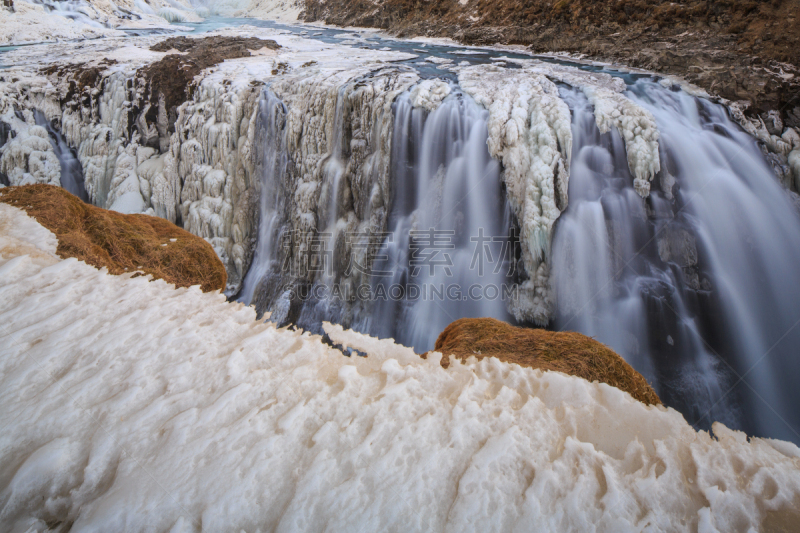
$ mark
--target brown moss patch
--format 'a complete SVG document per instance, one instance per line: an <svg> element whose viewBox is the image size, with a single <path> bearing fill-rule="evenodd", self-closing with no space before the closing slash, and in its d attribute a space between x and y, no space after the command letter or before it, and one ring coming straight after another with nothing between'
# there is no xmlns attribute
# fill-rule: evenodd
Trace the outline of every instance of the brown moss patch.
<svg viewBox="0 0 800 533"><path fill-rule="evenodd" d="M183 55L171 54L139 70L138 75L148 90L150 107L146 116L148 123L156 123L159 109L167 115L171 129L177 116L176 107L190 98L194 89L194 78L205 69L218 64L227 59L251 57L251 51L263 48L276 49L281 48L275 41L255 38L213 36L202 38L173 37L151 46L151 50L162 52L178 50Z"/></svg>
<svg viewBox="0 0 800 533"><path fill-rule="evenodd" d="M479 359L486 357L495 357L503 361L528 367L561 372L583 378L591 382L596 381L606 383L629 393L636 399L647 404L660 405L661 401L647 381L615 352L598 341L576 332L555 332L539 329L518 328L491 318L461 319L452 323L441 333L436 342L435 349L443 354L442 367L450 366L447 356L453 355L462 360L474 355Z"/></svg>
<svg viewBox="0 0 800 533"><path fill-rule="evenodd" d="M209 243L163 219L141 214L122 214L83 203L80 199L61 188L49 185L31 185L0 189L0 201L23 210L56 235L58 242L57 254L63 258L74 257L99 268L106 267L111 274L140 271L181 287L199 285L206 292L225 289L227 277L225 268Z"/></svg>

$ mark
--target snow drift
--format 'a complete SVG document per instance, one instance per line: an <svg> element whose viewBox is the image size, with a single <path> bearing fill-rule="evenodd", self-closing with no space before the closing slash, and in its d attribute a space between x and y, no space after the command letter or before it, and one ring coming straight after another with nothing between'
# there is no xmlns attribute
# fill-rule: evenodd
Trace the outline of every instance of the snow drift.
<svg viewBox="0 0 800 533"><path fill-rule="evenodd" d="M315 336L254 321L254 310L194 288L177 290L162 281L113 276L73 259L58 260L54 236L16 208L0 204L0 425L0 521L7 530L138 531L356 531L522 531L583 530L740 531L787 527L800 519L800 449L789 443L746 437L716 423L716 439L693 430L675 410L643 405L618 389L553 372L534 371L489 358L441 368L436 352L425 360L396 344L325 326L333 342L368 353L367 357L346 357Z"/></svg>

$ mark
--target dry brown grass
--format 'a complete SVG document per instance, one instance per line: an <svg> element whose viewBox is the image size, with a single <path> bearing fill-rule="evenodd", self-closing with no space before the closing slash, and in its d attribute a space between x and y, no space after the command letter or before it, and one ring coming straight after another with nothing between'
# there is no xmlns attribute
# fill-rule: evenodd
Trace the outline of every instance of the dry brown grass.
<svg viewBox="0 0 800 533"><path fill-rule="evenodd" d="M648 404L660 405L661 401L647 381L615 352L598 341L576 332L552 332L547 330L519 328L491 318L461 319L450 324L438 337L434 350L443 353L442 366L450 366L447 356L452 355L463 360L473 355L479 359L486 357L495 357L501 360L527 367L557 371L595 381L606 383L629 393L638 400Z"/></svg>
<svg viewBox="0 0 800 533"><path fill-rule="evenodd" d="M49 185L32 185L0 189L0 201L23 210L56 235L58 240L57 254L63 258L74 257L99 268L106 267L111 274L140 271L181 287L199 285L206 292L224 289L227 279L225 268L209 243L163 219L141 214L125 215L83 203L80 199L61 188Z"/></svg>

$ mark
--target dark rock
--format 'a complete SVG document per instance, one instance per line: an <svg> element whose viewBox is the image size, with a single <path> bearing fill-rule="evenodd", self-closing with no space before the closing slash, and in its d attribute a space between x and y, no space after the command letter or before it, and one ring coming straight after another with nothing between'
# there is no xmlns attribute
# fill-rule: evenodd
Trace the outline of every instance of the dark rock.
<svg viewBox="0 0 800 533"><path fill-rule="evenodd" d="M696 245L696 241L693 235L684 229L677 227L673 224L669 224L660 231L657 236L657 245L659 257L666 262L672 262L683 268L691 267L697 264L698 258Z"/></svg>

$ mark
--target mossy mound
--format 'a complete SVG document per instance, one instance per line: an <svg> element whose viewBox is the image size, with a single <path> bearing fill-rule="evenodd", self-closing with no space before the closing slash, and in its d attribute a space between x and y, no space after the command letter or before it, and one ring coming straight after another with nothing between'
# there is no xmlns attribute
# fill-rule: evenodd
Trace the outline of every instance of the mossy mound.
<svg viewBox="0 0 800 533"><path fill-rule="evenodd" d="M463 360L471 356L479 358L492 357L522 366L562 372L583 378L591 382L596 381L606 383L627 392L642 403L658 405L662 403L647 381L615 352L598 341L576 332L555 332L539 329L518 328L491 318L461 319L450 324L439 336L434 349L443 353L442 366L449 366L448 356L453 355Z"/></svg>
<svg viewBox="0 0 800 533"><path fill-rule="evenodd" d="M57 254L63 258L74 257L99 268L106 267L111 274L140 271L181 287L200 285L204 292L224 290L228 278L224 266L209 243L163 219L141 214L123 214L86 204L62 188L49 185L30 185L0 189L0 201L23 210L56 235L58 242Z"/></svg>

